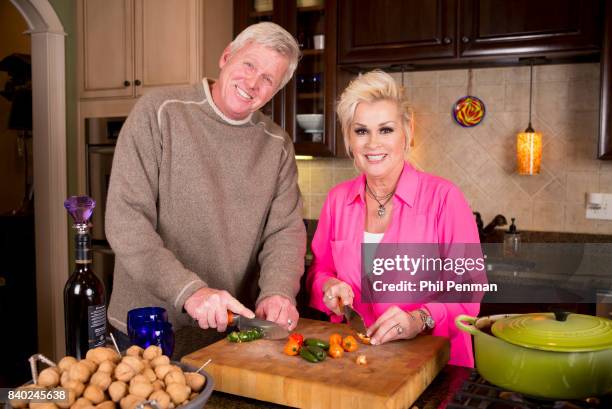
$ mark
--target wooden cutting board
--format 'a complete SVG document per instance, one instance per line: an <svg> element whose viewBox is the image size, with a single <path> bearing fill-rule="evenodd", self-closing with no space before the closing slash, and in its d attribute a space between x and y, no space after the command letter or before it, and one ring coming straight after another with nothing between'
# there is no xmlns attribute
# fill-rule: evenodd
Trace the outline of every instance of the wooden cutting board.
<svg viewBox="0 0 612 409"><path fill-rule="evenodd" d="M449 360L449 343L446 338L424 335L412 340L397 341L378 346L360 345L358 351L346 353L339 359L328 358L321 363L310 363L298 356L287 356L282 351L287 340L259 340L247 343L231 343L224 339L183 357L180 361L198 368L209 359L213 359L205 369L214 378L215 390L237 395L294 407L307 408L333 409L408 408L432 381ZM306 338L318 338L327 340L332 333L339 333L344 336L353 334L347 325L304 319L300 319L296 332L303 334ZM368 363L364 366L354 362L359 354L366 355Z"/></svg>

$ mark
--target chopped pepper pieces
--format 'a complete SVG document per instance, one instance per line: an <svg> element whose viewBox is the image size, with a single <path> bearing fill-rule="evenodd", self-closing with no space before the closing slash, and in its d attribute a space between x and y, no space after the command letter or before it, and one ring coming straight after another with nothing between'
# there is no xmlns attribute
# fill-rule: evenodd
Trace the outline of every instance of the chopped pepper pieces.
<svg viewBox="0 0 612 409"><path fill-rule="evenodd" d="M352 352L358 349L358 343L356 339L353 336L349 335L343 339L342 344L343 349L347 352Z"/></svg>

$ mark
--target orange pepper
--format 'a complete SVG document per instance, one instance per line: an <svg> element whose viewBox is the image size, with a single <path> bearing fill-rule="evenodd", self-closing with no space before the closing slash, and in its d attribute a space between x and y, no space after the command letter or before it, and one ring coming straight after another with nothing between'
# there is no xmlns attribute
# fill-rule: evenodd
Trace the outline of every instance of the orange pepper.
<svg viewBox="0 0 612 409"><path fill-rule="evenodd" d="M358 349L358 343L356 339L353 336L349 335L343 339L342 344L343 349L348 352L352 352Z"/></svg>
<svg viewBox="0 0 612 409"><path fill-rule="evenodd" d="M330 346L328 351L328 355L333 358L339 358L343 356L344 351L341 345L337 343L330 343Z"/></svg>
<svg viewBox="0 0 612 409"><path fill-rule="evenodd" d="M333 334L329 336L329 344L331 345L335 344L340 345L342 344L342 337L340 334L336 333Z"/></svg>
<svg viewBox="0 0 612 409"><path fill-rule="evenodd" d="M300 350L300 346L299 343L292 339L290 339L286 344L284 348L284 352L285 354L290 356L294 356L298 355Z"/></svg>

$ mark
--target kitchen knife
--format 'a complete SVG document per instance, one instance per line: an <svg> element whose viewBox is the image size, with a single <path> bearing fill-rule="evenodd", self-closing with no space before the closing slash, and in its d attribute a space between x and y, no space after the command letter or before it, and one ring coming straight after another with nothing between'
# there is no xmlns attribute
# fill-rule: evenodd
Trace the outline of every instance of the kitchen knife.
<svg viewBox="0 0 612 409"><path fill-rule="evenodd" d="M356 311L349 305L344 305L344 315L350 327L354 330L359 334L366 336L367 329L363 320L360 314Z"/></svg>
<svg viewBox="0 0 612 409"><path fill-rule="evenodd" d="M265 320L258 318L248 318L228 311L228 326L236 326L240 331L256 328L263 330L263 338L275 340L287 338L290 332L279 325L271 321Z"/></svg>

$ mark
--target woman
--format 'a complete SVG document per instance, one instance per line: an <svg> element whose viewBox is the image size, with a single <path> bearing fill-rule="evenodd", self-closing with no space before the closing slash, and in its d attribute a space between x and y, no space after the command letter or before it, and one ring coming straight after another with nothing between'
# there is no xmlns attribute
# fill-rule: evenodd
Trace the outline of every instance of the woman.
<svg viewBox="0 0 612 409"><path fill-rule="evenodd" d="M314 262L308 273L308 287L311 292L311 306L331 315L332 321L341 322L342 305L351 304L364 318L372 344L377 345L399 339L409 339L430 328L432 334L449 338L451 343L450 364L473 366L471 337L455 328L454 319L459 314L478 315L479 303L444 304L438 303L413 304L366 303L361 301L361 243L480 243L472 213L461 193L451 182L416 170L404 158L409 145L411 122L407 100L390 75L377 70L360 76L350 83L340 98L337 109L347 150L362 174L356 178L340 184L331 190L322 209L317 229L312 244Z"/></svg>

